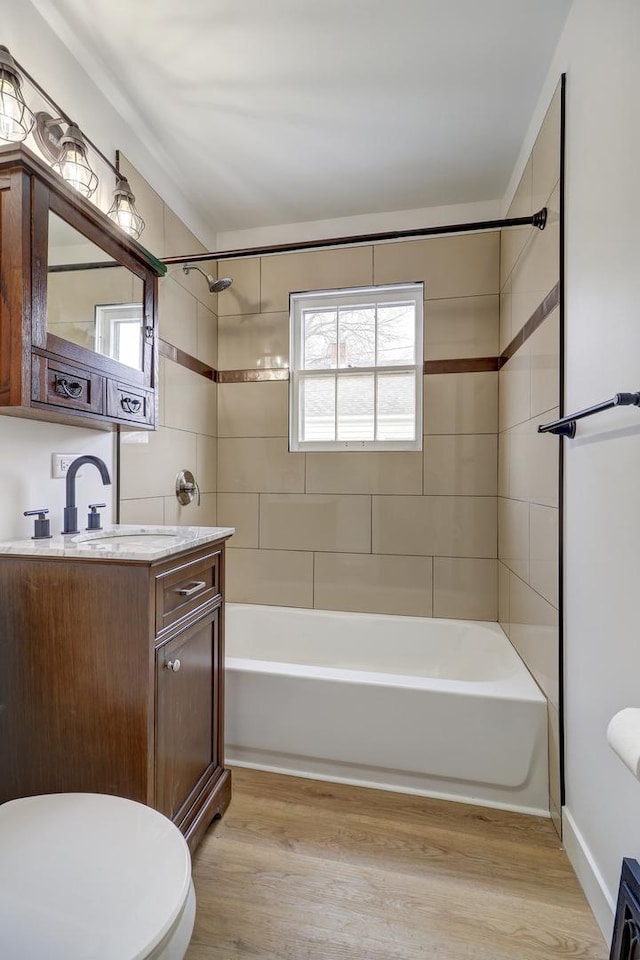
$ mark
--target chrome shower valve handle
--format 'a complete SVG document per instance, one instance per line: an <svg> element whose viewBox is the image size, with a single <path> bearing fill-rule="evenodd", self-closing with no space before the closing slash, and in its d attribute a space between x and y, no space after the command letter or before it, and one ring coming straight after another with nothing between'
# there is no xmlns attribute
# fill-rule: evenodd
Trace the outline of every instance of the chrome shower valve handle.
<svg viewBox="0 0 640 960"><path fill-rule="evenodd" d="M195 495L197 506L200 506L201 498L199 485L190 471L185 469L179 472L176 478L176 498L181 505L187 505L192 502Z"/></svg>

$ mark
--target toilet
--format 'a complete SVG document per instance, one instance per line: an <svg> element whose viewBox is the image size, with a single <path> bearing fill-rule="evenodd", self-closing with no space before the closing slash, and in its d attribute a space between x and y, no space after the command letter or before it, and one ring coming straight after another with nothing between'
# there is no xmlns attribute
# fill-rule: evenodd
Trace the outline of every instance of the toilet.
<svg viewBox="0 0 640 960"><path fill-rule="evenodd" d="M0 957L10 960L87 960L183 960L191 937L195 916L195 895L191 878L191 863L188 847L181 833L165 816L142 804L122 798L98 794L69 793L35 796L10 801L0 806Z"/></svg>

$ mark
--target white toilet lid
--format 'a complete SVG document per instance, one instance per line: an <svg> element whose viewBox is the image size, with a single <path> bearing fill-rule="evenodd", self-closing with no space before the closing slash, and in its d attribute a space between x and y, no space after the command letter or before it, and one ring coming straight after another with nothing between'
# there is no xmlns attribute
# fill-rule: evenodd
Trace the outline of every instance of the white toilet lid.
<svg viewBox="0 0 640 960"><path fill-rule="evenodd" d="M190 854L182 834L165 816L140 803L106 795L74 793L39 796L10 801L0 806L0 956L13 960L143 960L168 933L179 916L188 896L191 874Z"/></svg>

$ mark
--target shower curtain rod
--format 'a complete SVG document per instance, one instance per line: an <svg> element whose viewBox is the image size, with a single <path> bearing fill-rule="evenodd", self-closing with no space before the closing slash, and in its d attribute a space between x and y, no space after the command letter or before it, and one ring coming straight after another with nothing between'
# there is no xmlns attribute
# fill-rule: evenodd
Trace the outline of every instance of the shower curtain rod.
<svg viewBox="0 0 640 960"><path fill-rule="evenodd" d="M307 250L342 246L359 245L397 240L413 239L450 234L500 229L521 226L534 226L543 231L547 221L547 209L546 206L531 216L506 219L475 222L358 235L253 247L165 258L161 262L168 265L175 264L193 264L209 261L219 261L274 254L299 252Z"/></svg>

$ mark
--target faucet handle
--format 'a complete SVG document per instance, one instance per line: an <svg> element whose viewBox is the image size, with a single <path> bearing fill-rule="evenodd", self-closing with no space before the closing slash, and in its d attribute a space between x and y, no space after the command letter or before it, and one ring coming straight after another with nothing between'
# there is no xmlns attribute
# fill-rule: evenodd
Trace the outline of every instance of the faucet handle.
<svg viewBox="0 0 640 960"><path fill-rule="evenodd" d="M50 511L46 508L39 509L28 511L24 511L23 516L37 516L37 518L34 522L34 534L31 539L47 539L51 538L50 529L50 521L45 517Z"/></svg>
<svg viewBox="0 0 640 960"><path fill-rule="evenodd" d="M88 517L88 523L87 530L102 530L101 521L101 515L97 512L98 508L102 508L106 506L106 503L101 503L88 504L90 510Z"/></svg>

